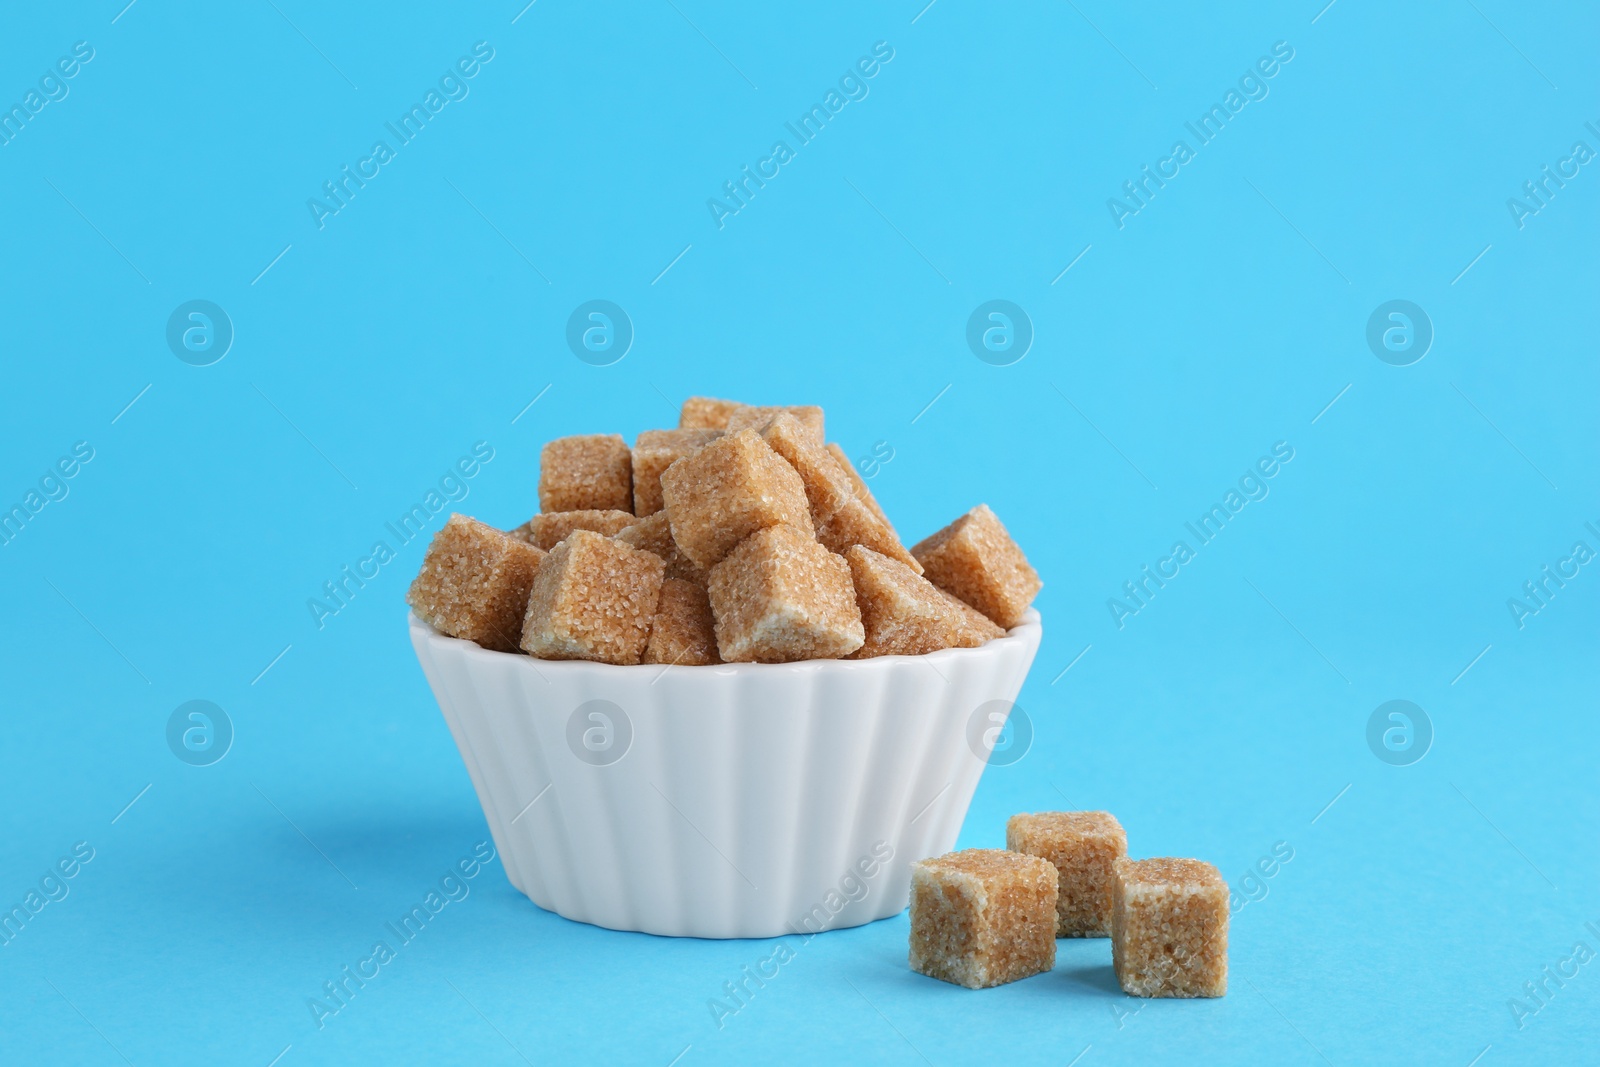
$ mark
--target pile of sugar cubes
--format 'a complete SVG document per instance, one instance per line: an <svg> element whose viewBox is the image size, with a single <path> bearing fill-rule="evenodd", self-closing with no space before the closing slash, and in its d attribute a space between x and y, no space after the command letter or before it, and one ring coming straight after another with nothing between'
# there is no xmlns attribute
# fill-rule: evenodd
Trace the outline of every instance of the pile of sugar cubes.
<svg viewBox="0 0 1600 1067"><path fill-rule="evenodd" d="M1220 997L1226 994L1229 889L1215 866L1195 859L1168 858L1129 860L1123 826L1108 812L1054 812L1015 815L1007 822L1006 849L968 849L912 864L909 965L916 972L970 988L987 988L1052 970L1057 937L1111 937L1114 970L1124 992L1141 997Z"/></svg>
<svg viewBox="0 0 1600 1067"><path fill-rule="evenodd" d="M620 435L583 435L551 440L542 451L538 493L541 512L508 533L463 515L453 515L433 540L406 599L418 617L442 633L498 651L626 665L644 663L693 665L922 654L942 649L976 647L1017 625L1043 583L993 512L982 504L908 550L839 446L825 442L823 410L815 406L765 407L694 396L684 403L678 429L644 431L630 447Z"/></svg>

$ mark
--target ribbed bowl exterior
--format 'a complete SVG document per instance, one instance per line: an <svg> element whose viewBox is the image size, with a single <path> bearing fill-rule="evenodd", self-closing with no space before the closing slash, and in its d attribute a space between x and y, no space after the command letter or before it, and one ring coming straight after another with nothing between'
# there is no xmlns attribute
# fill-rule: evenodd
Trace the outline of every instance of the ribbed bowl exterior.
<svg viewBox="0 0 1600 1067"><path fill-rule="evenodd" d="M510 881L536 904L567 918L614 929L706 938L758 938L854 926L896 914L907 905L911 862L951 849L986 761L979 738L1016 699L1043 633L1035 612L1022 625L979 648L946 650L923 656L701 667L617 666L498 653L437 633L413 615L409 621L413 646L466 765Z"/></svg>

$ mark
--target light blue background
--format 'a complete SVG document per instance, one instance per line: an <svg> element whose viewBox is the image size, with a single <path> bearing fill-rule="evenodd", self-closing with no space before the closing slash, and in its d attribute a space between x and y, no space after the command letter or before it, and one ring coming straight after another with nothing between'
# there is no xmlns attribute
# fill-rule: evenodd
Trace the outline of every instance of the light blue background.
<svg viewBox="0 0 1600 1067"><path fill-rule="evenodd" d="M1588 963L1519 1028L1508 1002L1600 925L1595 703L1600 571L1591 563L1520 630L1505 603L1600 524L1595 466L1597 165L1590 164L1519 230L1505 202L1600 124L1593 8L1484 0L1223 5L888 3L783 10L691 0L378 5L98 0L9 10L0 37L0 102L9 107L81 39L95 56L0 154L4 204L0 501L8 509L78 440L95 456L0 554L5 719L0 894L9 906L79 840L96 856L0 953L0 1059L16 1063L369 1063L971 1061L1000 1054L1028 1063L1535 1063L1588 1055L1600 1020L1600 963ZM815 939L719 1031L706 1002L772 945L667 940L589 928L537 910L492 866L321 1031L304 1004L487 833L469 781L406 641L402 596L423 552L416 541L319 631L305 606L480 439L495 449L460 508L506 526L534 511L538 448L553 435L669 426L688 393L825 405L831 433L854 457L894 449L871 485L908 539L984 500L996 508L1042 573L1046 640L1020 702L1037 729L1031 752L982 779L959 844L999 846L1010 812L1068 807L1116 811L1137 854L1209 858L1235 883L1279 841L1295 855L1232 920L1230 995L1214 1002L1136 1001L1116 989L1107 941L1062 942L1054 973L971 993L907 971L905 916ZM1295 459L1120 631L1105 604L1280 440ZM321 231L305 205L480 40L494 60ZM1123 230L1105 204L1281 40L1295 57ZM880 40L895 58L720 231L705 205ZM172 309L197 297L225 307L237 333L226 359L202 369L178 361L163 340ZM565 347L567 315L594 297L624 306L637 332L626 359L597 369ZM995 368L965 347L968 313L997 297L1026 308L1037 336L1022 362ZM221 763L191 768L166 747L166 718L191 698L226 708L237 736ZM1390 367L1365 345L1368 314L1396 297L1424 307L1437 335L1421 363ZM1425 708L1437 736L1420 763L1390 767L1367 749L1367 717L1391 698Z"/></svg>

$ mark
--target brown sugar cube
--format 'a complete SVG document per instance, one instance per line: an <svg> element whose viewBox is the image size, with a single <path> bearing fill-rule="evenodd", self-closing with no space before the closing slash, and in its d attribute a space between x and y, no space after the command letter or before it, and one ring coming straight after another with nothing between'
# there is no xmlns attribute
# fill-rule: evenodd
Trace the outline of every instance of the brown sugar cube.
<svg viewBox="0 0 1600 1067"><path fill-rule="evenodd" d="M887 516L870 491L866 483L841 447L835 443L829 443L826 447L849 477L857 497L863 501L876 517L892 530L893 528Z"/></svg>
<svg viewBox="0 0 1600 1067"><path fill-rule="evenodd" d="M708 579L707 571L690 561L681 551L672 537L668 515L663 511L642 519L637 519L629 526L612 536L628 545L654 553L666 563L666 578L688 581L704 588Z"/></svg>
<svg viewBox="0 0 1600 1067"><path fill-rule="evenodd" d="M971 606L941 589L939 592L958 614L964 624L963 641L958 642L959 647L976 647L992 639L1004 636L1006 631Z"/></svg>
<svg viewBox="0 0 1600 1067"><path fill-rule="evenodd" d="M612 510L577 510L543 513L534 516L525 523L511 531L510 535L546 551L550 550L574 530L583 529L609 536L615 534L638 521L631 512Z"/></svg>
<svg viewBox="0 0 1600 1067"><path fill-rule="evenodd" d="M703 429L726 429L729 418L734 411L747 406L739 402L705 397L690 397L684 401L681 409L679 427L686 429L696 428Z"/></svg>
<svg viewBox="0 0 1600 1067"><path fill-rule="evenodd" d="M537 657L552 659L583 659L623 665L640 663L656 612L665 564L658 557L592 531L576 530L549 552L534 579L522 625L521 648Z"/></svg>
<svg viewBox="0 0 1600 1067"><path fill-rule="evenodd" d="M904 547L891 527L877 518L860 498L852 498L817 528L818 539L832 551L843 554L855 545L862 545L902 563L919 575L924 573L924 565Z"/></svg>
<svg viewBox="0 0 1600 1067"><path fill-rule="evenodd" d="M632 449L633 511L637 517L646 517L662 510L660 476L672 462L699 449L722 435L722 431L710 429L645 430L639 434Z"/></svg>
<svg viewBox="0 0 1600 1067"><path fill-rule="evenodd" d="M814 534L803 484L798 474L751 429L725 435L670 466L661 477L664 502L674 540L687 558L699 566L710 568L745 538L761 529L782 524L792 525L809 538Z"/></svg>
<svg viewBox="0 0 1600 1067"><path fill-rule="evenodd" d="M468 516L453 513L430 543L419 572L405 598L419 618L446 635L475 642L486 649L511 652L517 650L523 615L536 572L546 553Z"/></svg>
<svg viewBox="0 0 1600 1067"><path fill-rule="evenodd" d="M920 575L923 567L903 546L894 532L856 492L851 476L794 415L781 410L767 421L762 431L763 439L796 470L802 480L818 538L830 550L840 554L859 544L900 561Z"/></svg>
<svg viewBox="0 0 1600 1067"><path fill-rule="evenodd" d="M850 548L844 555L850 566L857 603L862 617L865 641L850 658L862 659L888 655L917 655L952 647L973 647L984 641L951 603L951 598L902 563L859 545Z"/></svg>
<svg viewBox="0 0 1600 1067"><path fill-rule="evenodd" d="M910 553L920 561L929 580L974 607L997 624L1008 629L1019 624L1026 609L1043 584L995 514L982 503L946 527L913 546Z"/></svg>
<svg viewBox="0 0 1600 1067"><path fill-rule="evenodd" d="M819 446L824 444L824 413L822 408L812 405L790 406L759 406L741 405L730 414L725 427L729 433L748 428L761 431L772 418L781 413L788 413L795 417L812 435Z"/></svg>
<svg viewBox="0 0 1600 1067"><path fill-rule="evenodd" d="M912 863L909 966L919 973L973 989L991 987L1049 971L1054 967L1057 878L1054 868L1044 859L999 849L970 849Z"/></svg>
<svg viewBox="0 0 1600 1067"><path fill-rule="evenodd" d="M632 511L631 451L622 437L613 433L564 437L549 441L542 450L538 491L541 513L581 510L609 510Z"/></svg>
<svg viewBox="0 0 1600 1067"><path fill-rule="evenodd" d="M1006 834L1007 849L1049 860L1058 872L1058 893L1056 917L1056 937L1111 937L1112 891L1115 861L1126 857L1126 834L1116 818L1105 811L1016 814L1008 820Z"/></svg>
<svg viewBox="0 0 1600 1067"><path fill-rule="evenodd" d="M709 591L719 652L725 662L778 662L847 656L863 645L864 631L853 589L849 564L792 526L780 525L761 530L743 541L710 571Z"/></svg>
<svg viewBox="0 0 1600 1067"><path fill-rule="evenodd" d="M1114 868L1112 911L1112 941L1114 968L1122 990L1131 995L1150 997L1220 997L1226 994L1229 888L1215 866L1194 859L1162 858L1141 860L1118 859Z"/></svg>
<svg viewBox="0 0 1600 1067"><path fill-rule="evenodd" d="M705 587L681 580L669 578L662 583L657 611L643 658L644 663L676 665L710 665L720 663L714 628L714 621Z"/></svg>
<svg viewBox="0 0 1600 1067"><path fill-rule="evenodd" d="M816 441L811 431L789 412L780 410L760 431L764 441L798 473L804 486L813 523L818 528L856 495L848 474L840 469L837 462L824 447Z"/></svg>

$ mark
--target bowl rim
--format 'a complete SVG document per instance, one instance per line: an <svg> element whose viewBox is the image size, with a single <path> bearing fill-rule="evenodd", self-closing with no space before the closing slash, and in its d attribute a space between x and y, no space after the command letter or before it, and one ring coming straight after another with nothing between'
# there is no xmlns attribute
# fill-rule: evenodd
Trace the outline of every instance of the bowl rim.
<svg viewBox="0 0 1600 1067"><path fill-rule="evenodd" d="M1003 635L972 648L948 648L918 655L890 655L857 660L839 659L814 659L780 663L741 662L704 665L652 664L620 665L588 660L543 659L521 652L504 652L484 648L473 641L452 637L435 629L411 609L407 609L408 627L411 632L421 631L428 638L459 646L455 651L469 659L484 664L521 661L536 671L568 672L600 670L611 672L630 672L633 678L648 672L663 675L672 670L694 672L699 676L771 675L776 673L863 672L890 670L902 663L926 663L936 668L981 656L997 656L1018 645L1038 644L1042 635L1042 618L1034 607L1025 610L1024 620Z"/></svg>

